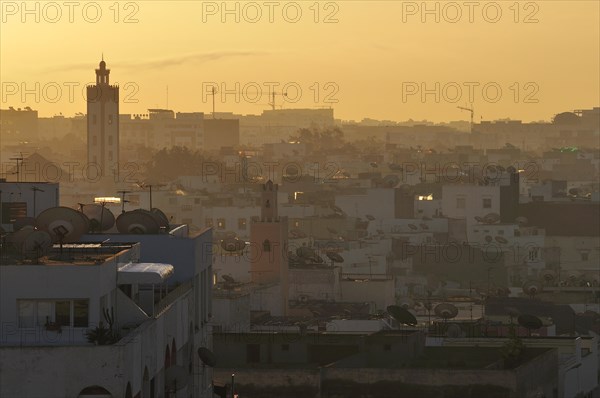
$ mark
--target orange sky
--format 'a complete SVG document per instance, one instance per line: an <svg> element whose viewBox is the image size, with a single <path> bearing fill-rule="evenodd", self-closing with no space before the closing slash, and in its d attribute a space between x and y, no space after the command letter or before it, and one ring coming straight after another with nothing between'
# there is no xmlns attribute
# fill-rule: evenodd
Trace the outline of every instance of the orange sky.
<svg viewBox="0 0 600 398"><path fill-rule="evenodd" d="M509 117L526 120L549 119L553 114L567 110L593 107L600 105L600 10L598 1L477 2L471 11L463 2L427 1L431 14L423 14L422 1L331 1L273 2L271 23L267 2L226 2L233 14L222 14L222 2L176 1L121 1L116 8L113 1L81 2L71 10L62 3L29 2L30 15L24 12L21 2L2 1L2 22L0 30L0 69L2 85L1 108L30 106L44 116L85 112L82 86L94 80L94 72L103 51L114 82L121 84L121 113L143 113L147 108L166 107L168 85L170 108L179 111L212 111L211 97L203 96L203 83L215 82L235 91L236 82L247 89L237 101L235 95L217 96L216 110L256 114L269 107L266 95L252 104L258 86L267 91L266 81L279 83L278 93L285 84L290 99L303 90L295 104L278 97L276 103L284 108L334 106L336 118L360 120L364 117L395 120L426 119L437 121L468 119L468 114L455 107L468 105L471 86L477 120ZM420 93L423 87L432 91L423 98ZM70 99L68 87L73 87L74 97ZM23 97L23 87L31 91Z"/></svg>

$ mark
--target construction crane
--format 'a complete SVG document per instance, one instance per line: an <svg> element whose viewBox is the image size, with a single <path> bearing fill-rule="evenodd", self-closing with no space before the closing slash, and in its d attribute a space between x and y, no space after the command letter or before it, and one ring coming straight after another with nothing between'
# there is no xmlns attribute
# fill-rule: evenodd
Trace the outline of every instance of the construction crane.
<svg viewBox="0 0 600 398"><path fill-rule="evenodd" d="M470 113L470 130L471 134L473 132L474 118L474 109L472 105L472 103L470 108L465 107L457 106L457 108L465 111L469 111Z"/></svg>

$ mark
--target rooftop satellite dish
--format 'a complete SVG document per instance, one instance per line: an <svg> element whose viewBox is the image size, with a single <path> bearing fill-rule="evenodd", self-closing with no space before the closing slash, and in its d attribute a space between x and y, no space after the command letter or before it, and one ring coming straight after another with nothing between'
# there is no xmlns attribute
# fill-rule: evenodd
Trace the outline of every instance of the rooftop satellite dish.
<svg viewBox="0 0 600 398"><path fill-rule="evenodd" d="M554 280L555 276L555 274L553 270L549 270L547 269L540 272L540 278L543 280L548 283Z"/></svg>
<svg viewBox="0 0 600 398"><path fill-rule="evenodd" d="M365 215L366 218L370 221L376 220L375 219L375 217L369 214Z"/></svg>
<svg viewBox="0 0 600 398"><path fill-rule="evenodd" d="M388 314L398 322L404 325L415 326L417 325L417 321L413 314L406 309L396 305L392 305L387 307Z"/></svg>
<svg viewBox="0 0 600 398"><path fill-rule="evenodd" d="M214 353L209 349L205 347L200 347L197 352L199 357L205 365L209 366L210 367L215 367L217 363L217 359Z"/></svg>
<svg viewBox="0 0 600 398"><path fill-rule="evenodd" d="M47 209L40 213L36 219L36 224L39 229L49 233L53 242L65 243L78 241L81 236L89 230L90 222L88 218L83 213L67 207L55 207Z"/></svg>
<svg viewBox="0 0 600 398"><path fill-rule="evenodd" d="M344 262L344 258L342 256L335 252L327 252L326 255L332 262L333 263L342 263Z"/></svg>
<svg viewBox="0 0 600 398"><path fill-rule="evenodd" d="M397 186L400 181L400 179L398 176L394 175L388 175L384 177L384 183L388 188L392 188L396 186Z"/></svg>
<svg viewBox="0 0 600 398"><path fill-rule="evenodd" d="M458 311L457 307L449 303L442 303L437 305L434 309L434 313L439 317L443 318L445 320L451 319L457 316L458 315Z"/></svg>
<svg viewBox="0 0 600 398"><path fill-rule="evenodd" d="M491 243L493 240L492 236L488 235L486 235L485 238L484 238L487 243Z"/></svg>
<svg viewBox="0 0 600 398"><path fill-rule="evenodd" d="M412 224L409 223L408 226L411 230L416 230L419 228L416 225Z"/></svg>
<svg viewBox="0 0 600 398"><path fill-rule="evenodd" d="M172 365L166 369L165 375L166 377L166 383L171 391L177 391L187 386L189 379L189 373L187 369L182 366L176 365Z"/></svg>
<svg viewBox="0 0 600 398"><path fill-rule="evenodd" d="M316 254L314 250L311 248L307 246L303 246L298 248L297 247L296 254L301 258L306 259L310 259L314 258Z"/></svg>
<svg viewBox="0 0 600 398"><path fill-rule="evenodd" d="M519 217L518 217L514 220L521 226L526 225L528 223L528 219L526 217L521 216Z"/></svg>
<svg viewBox="0 0 600 398"><path fill-rule="evenodd" d="M530 337L531 335L531 331L534 330L540 329L543 325L542 321L537 317L533 315L527 314L521 314L523 315L519 315L517 319L520 326L525 327L529 332Z"/></svg>
<svg viewBox="0 0 600 398"><path fill-rule="evenodd" d="M29 235L35 231L34 227L30 226L24 226L23 228L7 236L7 243L12 243L19 253L21 252L23 243L26 239L28 235Z"/></svg>
<svg viewBox="0 0 600 398"><path fill-rule="evenodd" d="M379 165L375 162L370 162L369 165L374 168L377 168L378 166Z"/></svg>
<svg viewBox="0 0 600 398"><path fill-rule="evenodd" d="M244 241L239 239L236 237L233 238L229 237L222 240L221 241L221 248L226 251L231 252L235 252L240 251L244 249L246 245Z"/></svg>
<svg viewBox="0 0 600 398"><path fill-rule="evenodd" d="M497 223L500 219L500 215L496 213L489 213L483 217L483 222L487 224L492 224Z"/></svg>
<svg viewBox="0 0 600 398"><path fill-rule="evenodd" d="M158 233L160 229L160 225L155 215L148 211L140 209L132 211L126 212L119 215L116 221L117 228L120 233L127 234L154 234Z"/></svg>
<svg viewBox="0 0 600 398"><path fill-rule="evenodd" d="M169 220L166 214L159 209L157 208L152 208L151 213L156 216L157 220L158 221L161 228L167 228L168 230L169 224Z"/></svg>
<svg viewBox="0 0 600 398"><path fill-rule="evenodd" d="M226 282L231 284L236 283L235 279L231 276L226 274L224 275L222 275L222 277L225 281Z"/></svg>
<svg viewBox="0 0 600 398"><path fill-rule="evenodd" d="M49 252L52 247L53 242L51 237L49 233L42 231L36 230L28 234L23 242L22 247L22 252L25 257L36 260L45 255Z"/></svg>
<svg viewBox="0 0 600 398"><path fill-rule="evenodd" d="M484 219L483 218L479 216L476 216L474 217L476 221L480 223L484 222Z"/></svg>
<svg viewBox="0 0 600 398"><path fill-rule="evenodd" d="M423 230L428 230L429 228L427 224L423 223L421 223L420 226Z"/></svg>
<svg viewBox="0 0 600 398"><path fill-rule="evenodd" d="M114 226L115 222L115 218L112 212L104 206L100 204L90 204L86 205L83 205L81 210L86 216L90 221L90 232L100 232L108 230Z"/></svg>
<svg viewBox="0 0 600 398"><path fill-rule="evenodd" d="M499 236L495 236L495 240L500 243L502 244L506 244L508 243L507 239L503 238L505 237Z"/></svg>
<svg viewBox="0 0 600 398"><path fill-rule="evenodd" d="M32 227L36 225L36 219L32 217L21 217L16 219L13 223L13 231L15 232L21 229L26 226L32 226Z"/></svg>
<svg viewBox="0 0 600 398"><path fill-rule="evenodd" d="M453 323L448 326L448 327L446 331L447 336L450 338L460 338L462 335L462 330L459 325L455 324L457 323Z"/></svg>
<svg viewBox="0 0 600 398"><path fill-rule="evenodd" d="M539 292L540 292L540 288L537 282L535 281L529 281L524 284L523 288L523 292L532 298Z"/></svg>

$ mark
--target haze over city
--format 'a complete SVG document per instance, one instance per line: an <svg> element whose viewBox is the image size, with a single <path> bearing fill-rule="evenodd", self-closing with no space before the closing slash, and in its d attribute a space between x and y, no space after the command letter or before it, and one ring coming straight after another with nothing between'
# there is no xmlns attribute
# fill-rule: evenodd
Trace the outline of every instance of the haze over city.
<svg viewBox="0 0 600 398"><path fill-rule="evenodd" d="M600 398L600 3L596 1L32 1L1 1L0 8L0 397L23 398L484 398Z"/></svg>

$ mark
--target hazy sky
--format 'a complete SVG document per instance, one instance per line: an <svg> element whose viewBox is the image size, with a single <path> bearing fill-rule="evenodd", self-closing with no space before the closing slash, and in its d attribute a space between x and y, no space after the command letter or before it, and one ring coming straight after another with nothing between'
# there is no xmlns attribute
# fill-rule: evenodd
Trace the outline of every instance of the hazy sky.
<svg viewBox="0 0 600 398"><path fill-rule="evenodd" d="M279 82L278 94L285 84L289 98L299 97L295 104L277 97L276 102L285 108L333 106L336 118L360 120L364 117L395 120L426 119L437 121L467 119L469 115L455 107L468 105L472 93L476 120L508 117L529 120L549 119L553 114L567 110L594 107L600 104L600 10L598 1L570 1L426 2L430 14L423 13L422 1L338 1L226 2L232 14L223 14L223 2L179 1L120 1L74 2L73 9L63 3L27 2L31 14L26 14L21 1L2 1L2 22L0 34L0 67L2 86L1 108L30 106L45 117L61 112L66 115L86 111L82 87L95 79L94 71L103 53L111 74L111 81L121 85L121 113L145 113L147 108L166 107L168 86L168 107L177 111L212 111L211 97L203 96L203 83L215 82L234 92L239 82L239 100L232 94L217 93L216 110L256 114L269 107L266 94L253 104L257 86L268 92L267 82ZM22 98L24 87L32 92ZM69 97L70 86L74 89L74 98ZM421 97L422 88L430 91Z"/></svg>

